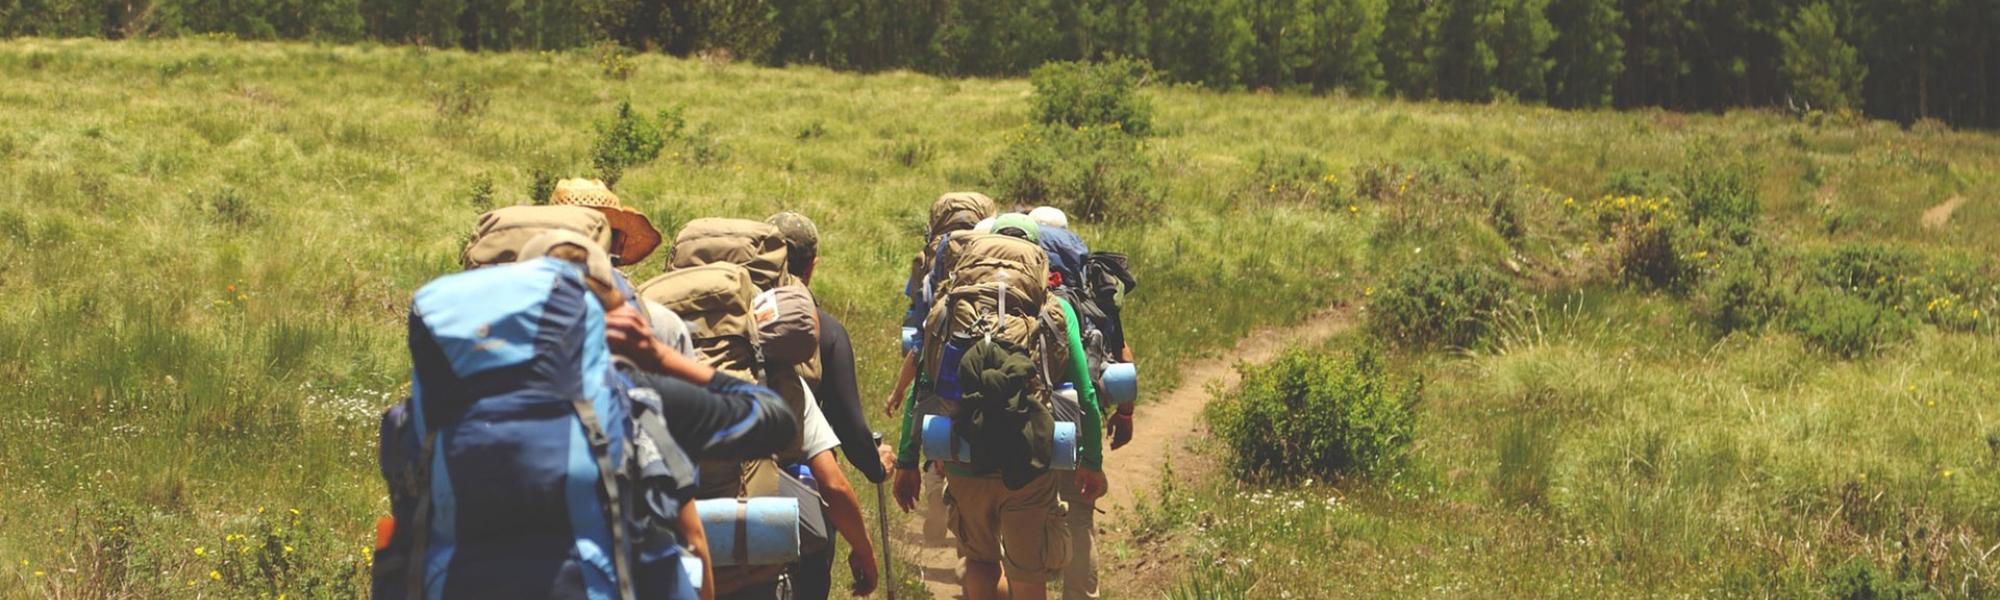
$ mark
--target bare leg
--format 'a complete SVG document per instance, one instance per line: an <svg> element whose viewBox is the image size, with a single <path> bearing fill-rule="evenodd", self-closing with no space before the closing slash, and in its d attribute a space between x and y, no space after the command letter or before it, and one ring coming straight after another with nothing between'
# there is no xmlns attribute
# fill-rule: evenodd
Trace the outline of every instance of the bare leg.
<svg viewBox="0 0 2000 600"><path fill-rule="evenodd" d="M1000 589L1001 568L997 562L965 561L965 574L962 580L963 589L966 600L1000 600Z"/></svg>

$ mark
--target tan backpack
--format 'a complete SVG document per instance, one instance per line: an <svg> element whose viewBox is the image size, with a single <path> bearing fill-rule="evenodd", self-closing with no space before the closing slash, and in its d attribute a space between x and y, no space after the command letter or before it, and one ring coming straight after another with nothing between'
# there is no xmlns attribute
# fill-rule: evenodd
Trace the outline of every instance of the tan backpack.
<svg viewBox="0 0 2000 600"><path fill-rule="evenodd" d="M759 221L723 218L702 218L688 222L676 236L670 257L669 269L680 269L722 262L740 265L749 271L758 290L768 290L794 283L795 279L787 271L787 247L778 229L774 226Z"/></svg>
<svg viewBox="0 0 2000 600"><path fill-rule="evenodd" d="M981 221L997 214L994 202L989 197L977 192L952 192L940 196L932 205L926 232L926 241L922 250L912 263L912 281L926 281L936 265L936 255L940 239L948 235L971 230Z"/></svg>
<svg viewBox="0 0 2000 600"><path fill-rule="evenodd" d="M923 373L947 408L956 408L956 359L971 343L988 335L1028 350L1039 365L1044 363L1045 348L1052 342L1049 314L1060 315L1047 288L1048 258L1037 244L1019 238L993 234L956 235L941 258L950 262L949 276L939 284L941 291L924 324ZM1047 380L1047 368L1041 378Z"/></svg>
<svg viewBox="0 0 2000 600"><path fill-rule="evenodd" d="M461 255L462 265L467 269L514 262L518 259L518 251L531 239L549 230L566 230L580 234L594 241L601 247L608 247L612 239L612 229L603 214L593 209L577 206L513 206L496 209L480 215L471 241Z"/></svg>

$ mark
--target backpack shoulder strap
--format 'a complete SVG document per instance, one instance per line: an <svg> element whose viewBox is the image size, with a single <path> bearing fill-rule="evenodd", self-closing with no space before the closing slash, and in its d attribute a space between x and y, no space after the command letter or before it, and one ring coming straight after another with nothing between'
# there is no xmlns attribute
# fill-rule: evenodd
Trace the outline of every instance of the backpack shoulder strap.
<svg viewBox="0 0 2000 600"><path fill-rule="evenodd" d="M626 533L621 506L621 499L609 456L609 440L590 401L583 398L576 398L571 403L586 432L589 446L599 472L599 484L604 496L604 504L612 545L611 554L621 600L635 600L629 554L631 550L626 543Z"/></svg>

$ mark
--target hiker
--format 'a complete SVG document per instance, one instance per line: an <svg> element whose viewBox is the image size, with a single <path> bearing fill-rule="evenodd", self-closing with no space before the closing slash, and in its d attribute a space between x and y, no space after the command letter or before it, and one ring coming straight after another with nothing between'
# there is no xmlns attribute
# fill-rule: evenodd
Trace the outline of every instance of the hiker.
<svg viewBox="0 0 2000 600"><path fill-rule="evenodd" d="M1126 344L1118 307L1103 294L1093 294L1085 273L1095 260L1086 243L1068 227L1067 215L1057 207L1043 206L1030 211L1027 216L1041 226L1039 244L1049 255L1053 291L1071 305L1078 314L1093 386L1102 391L1107 362L1133 362L1131 349ZM1060 498L1072 506L1067 518L1071 529L1072 557L1062 576L1064 600L1090 600L1098 597L1099 582L1093 553L1095 500L1084 496L1073 480L1065 479L1060 489ZM1128 401L1116 403L1104 402L1106 431L1112 451L1125 446L1133 435L1133 404Z"/></svg>
<svg viewBox="0 0 2000 600"><path fill-rule="evenodd" d="M644 213L624 206L619 198L602 180L573 178L560 180L547 203L552 206L581 206L595 210L604 216L610 228L610 240L602 245L615 266L621 267L640 263L658 247L663 237Z"/></svg>
<svg viewBox="0 0 2000 600"><path fill-rule="evenodd" d="M1040 226L1022 214L996 217L991 235L967 235L940 250L937 259L950 273L935 286L934 303L924 325L916 375L905 400L903 427L896 460L895 491L899 506L913 511L924 487L918 468L921 413L950 417L949 445L954 453L964 444L967 458L946 463L943 498L965 567L963 590L969 600L997 599L1003 572L1014 598L1046 599L1046 582L1060 575L1071 558L1066 504L1059 498L1059 478L1074 478L1083 498L1094 500L1105 493L1097 396L1087 374L1077 320L1066 301L1047 295L1048 259L1038 244ZM1052 469L1064 462L1056 452L1056 425L1051 408L1058 379L1075 384L1078 415L1073 475Z"/></svg>
<svg viewBox="0 0 2000 600"><path fill-rule="evenodd" d="M413 381L411 398L383 413L381 463L393 510L377 545L373 591L376 598L417 597L469 598L698 597L682 555L705 555L701 532L686 503L695 482L690 456L765 452L796 435L797 421L772 392L721 376L645 341L652 339L596 240L574 229L546 228L502 262L434 280L415 295L409 315ZM482 232L518 232L515 217L583 225L577 229L601 232L602 217L590 211L557 208L482 217ZM613 369L614 351L673 377L655 388L632 387ZM466 255L492 259L493 239L476 240ZM662 418L663 406L674 406L674 419ZM674 440L700 440L688 447Z"/></svg>
<svg viewBox="0 0 2000 600"><path fill-rule="evenodd" d="M884 405L884 414L894 418L906 399L901 391L909 388L917 375L915 344L918 334L931 307L939 267L934 264L936 253L951 235L974 230L979 225L989 225L996 212L995 203L986 195L976 192L950 192L937 197L930 208L923 248L912 261L911 273L906 281L905 294L909 301L903 325L904 362ZM922 536L926 545L941 546L947 543L947 512L941 494L933 494L927 501L922 517ZM922 486L939 490L944 486L944 473L941 466L933 463L925 466Z"/></svg>
<svg viewBox="0 0 2000 600"><path fill-rule="evenodd" d="M819 412L831 426L848 461L872 484L882 484L888 476L873 432L866 420L856 381L853 352L850 338L840 321L820 306L817 313L820 324L818 377L806 380L817 401ZM787 246L787 271L810 289L819 260L820 237L815 223L805 216L794 212L782 212L770 216L765 221L778 229ZM824 599L830 594L833 548L829 546L825 551L802 557L798 567L793 573L794 593L800 599ZM858 558L850 554L850 570L855 569ZM858 545L851 552L863 552Z"/></svg>
<svg viewBox="0 0 2000 600"><path fill-rule="evenodd" d="M785 594L797 581L796 559L831 552L831 533L839 533L854 550L849 558L857 595L871 594L879 574L856 496L831 451L841 443L821 413L809 381L820 381L820 311L803 281L791 273L786 242L777 227L767 223L737 219L702 218L690 222L678 233L669 258L669 272L640 286L641 294L689 318L706 362L719 369L750 374L774 388L807 423L803 435L774 456L736 463L703 463L701 498L720 499L789 495L800 499L801 540L794 555L784 562L736 564L718 575L722 597L767 598Z"/></svg>

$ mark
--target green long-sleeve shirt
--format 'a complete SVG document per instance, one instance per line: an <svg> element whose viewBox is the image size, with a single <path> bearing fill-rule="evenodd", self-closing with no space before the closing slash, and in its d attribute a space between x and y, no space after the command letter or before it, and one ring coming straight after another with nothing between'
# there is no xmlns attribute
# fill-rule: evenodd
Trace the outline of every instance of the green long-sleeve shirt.
<svg viewBox="0 0 2000 600"><path fill-rule="evenodd" d="M1102 471L1102 415L1096 392L1087 371L1088 366L1077 317L1068 301L1058 299L1065 319L1071 366L1069 378L1077 389L1082 415L1079 425L1078 464L1083 468L1094 471ZM916 410L918 391L927 384L928 375L920 374L917 381L906 393L901 435L898 446L897 461L899 467L913 469L918 466L921 456L921 417ZM923 357L918 356L920 365Z"/></svg>

